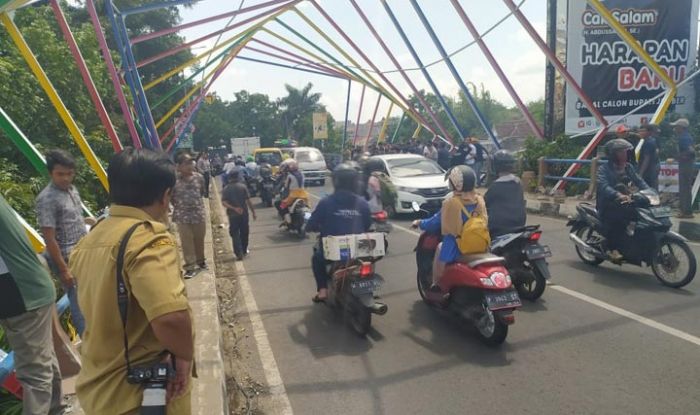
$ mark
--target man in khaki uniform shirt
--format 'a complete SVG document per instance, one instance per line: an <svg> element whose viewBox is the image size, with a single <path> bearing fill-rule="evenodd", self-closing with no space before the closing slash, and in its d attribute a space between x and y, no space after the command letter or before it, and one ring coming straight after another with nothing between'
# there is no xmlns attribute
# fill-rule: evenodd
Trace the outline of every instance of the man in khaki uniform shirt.
<svg viewBox="0 0 700 415"><path fill-rule="evenodd" d="M168 383L168 402L167 411L169 415L190 415L190 383L193 353L193 332L189 306L181 273L176 245L165 224L171 190L175 183L175 167L165 154L144 150L128 149L112 158L108 170L111 197L113 204L110 208L109 217L101 221L73 250L70 260L71 271L78 281L78 296L87 324L81 347L83 366L77 381L77 394L81 405L87 414L136 414L141 405L143 390L141 386L128 383L123 341L124 333L117 302L116 259L121 240L132 225L141 223L130 238L125 252L123 275L129 294L126 334L128 338L129 356L132 367L150 365L163 359L162 354L166 350L173 354L176 365L176 376Z"/></svg>

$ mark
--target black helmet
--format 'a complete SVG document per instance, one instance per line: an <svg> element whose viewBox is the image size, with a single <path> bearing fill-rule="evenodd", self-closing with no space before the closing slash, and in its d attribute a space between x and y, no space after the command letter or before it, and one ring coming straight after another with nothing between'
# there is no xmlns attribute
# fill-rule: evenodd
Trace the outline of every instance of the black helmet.
<svg viewBox="0 0 700 415"><path fill-rule="evenodd" d="M237 159L235 162L236 167L237 166L240 166L245 167L245 161L242 159Z"/></svg>
<svg viewBox="0 0 700 415"><path fill-rule="evenodd" d="M493 161L494 169L496 173L505 172L513 172L515 166L516 160L514 156L510 152L506 150L498 150L493 157Z"/></svg>
<svg viewBox="0 0 700 415"><path fill-rule="evenodd" d="M268 163L262 163L260 166L260 175L263 177L268 177L272 175L272 168L270 164Z"/></svg>
<svg viewBox="0 0 700 415"><path fill-rule="evenodd" d="M381 159L375 158L370 158L365 164L364 169L365 173L369 175L370 174L374 172L379 172L384 171L384 163Z"/></svg>
<svg viewBox="0 0 700 415"><path fill-rule="evenodd" d="M356 190L359 178L359 172L348 163L340 163L334 170L332 174L333 184L336 191L340 190L344 190L352 192Z"/></svg>
<svg viewBox="0 0 700 415"><path fill-rule="evenodd" d="M465 165L458 165L451 168L446 172L445 179L448 180L449 186L452 191L467 192L474 190L476 185L476 175L472 168Z"/></svg>
<svg viewBox="0 0 700 415"><path fill-rule="evenodd" d="M362 170L364 167L369 160L370 158L370 153L368 152L364 152L358 157L357 162Z"/></svg>
<svg viewBox="0 0 700 415"><path fill-rule="evenodd" d="M632 144L626 140L621 138L616 138L607 143L606 148L606 154L608 158L612 158L616 152L621 150L625 151L629 151L633 149Z"/></svg>
<svg viewBox="0 0 700 415"><path fill-rule="evenodd" d="M362 173L363 170L362 167L359 162L355 161L349 161L344 163L342 163L349 167L355 170L359 173Z"/></svg>

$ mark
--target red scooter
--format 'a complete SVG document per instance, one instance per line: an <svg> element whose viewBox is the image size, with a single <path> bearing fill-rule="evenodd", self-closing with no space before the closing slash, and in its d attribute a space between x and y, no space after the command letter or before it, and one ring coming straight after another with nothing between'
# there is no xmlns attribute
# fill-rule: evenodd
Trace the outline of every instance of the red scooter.
<svg viewBox="0 0 700 415"><path fill-rule="evenodd" d="M433 264L437 247L441 240L441 236L422 232L416 248L417 276L418 291L424 301L432 307L448 310L474 326L485 343L492 346L501 345L508 335L508 326L514 323L514 310L522 305L518 294L504 265L504 258L489 254L465 255L460 261L447 265L437 287L431 288Z"/></svg>

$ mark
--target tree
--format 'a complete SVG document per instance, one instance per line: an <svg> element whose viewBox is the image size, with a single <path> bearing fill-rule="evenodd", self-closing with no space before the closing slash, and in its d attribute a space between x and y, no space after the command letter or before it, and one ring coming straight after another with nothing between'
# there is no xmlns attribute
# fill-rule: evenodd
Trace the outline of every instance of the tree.
<svg viewBox="0 0 700 415"><path fill-rule="evenodd" d="M196 128L193 139L195 148L203 150L209 147L218 147L223 144L228 145L229 138L251 136L255 135L261 137L261 144L265 146L271 146L275 139L282 137L283 129L279 122L280 118L278 104L270 100L268 96L263 94L251 94L247 91L243 90L234 94L235 99L231 101L223 101L217 96L211 104L203 104L194 122Z"/></svg>
<svg viewBox="0 0 700 415"><path fill-rule="evenodd" d="M545 103L544 99L534 101L530 102L527 105L528 110L531 114L535 120L540 126L544 126L545 110Z"/></svg>
<svg viewBox="0 0 700 415"><path fill-rule="evenodd" d="M70 151L76 156L79 164L76 182L87 205L94 210L109 203L106 194L83 158L64 124L5 30L0 28L0 105L41 152L56 147ZM23 7L15 13L14 20L60 96L97 156L104 164L114 151L101 123L49 6ZM62 1L62 7L99 93L124 145L130 145L129 136L88 15L83 7L74 7ZM0 192L8 196L8 201L30 224L34 222L33 200L36 193L47 181L36 171L0 131L0 157L3 174L0 180ZM176 8L167 8L128 18L127 25L131 35L178 24L180 19ZM148 41L136 48L137 60L182 43L182 39L174 35ZM191 56L190 51L183 51L156 64L142 68L141 73L149 78L183 62ZM153 102L182 79L178 76L149 91L149 99ZM120 67L120 58L114 46L112 31L106 18L102 23L108 38L116 65ZM116 6L123 9L142 4L141 0L118 0ZM185 93L181 91L163 104L163 112ZM32 186L11 186L12 183L26 183ZM130 99L128 89L124 87L125 95Z"/></svg>
<svg viewBox="0 0 700 415"><path fill-rule="evenodd" d="M279 103L285 131L289 137L295 139L300 142L308 142L313 138L312 114L323 109L319 102L321 98L321 93L311 93L314 84L308 83L304 88L298 89L287 84L285 87L287 91L287 96L280 99Z"/></svg>

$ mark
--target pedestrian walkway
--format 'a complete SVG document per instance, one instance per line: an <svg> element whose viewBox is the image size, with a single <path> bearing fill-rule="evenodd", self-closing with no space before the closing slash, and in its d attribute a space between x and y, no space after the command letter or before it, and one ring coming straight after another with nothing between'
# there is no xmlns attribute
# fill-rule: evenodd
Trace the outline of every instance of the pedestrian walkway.
<svg viewBox="0 0 700 415"><path fill-rule="evenodd" d="M207 231L205 239L205 256L209 265L210 269L205 271L201 271L193 278L186 281L187 292L193 316L195 329L195 359L198 378L193 380L192 391L192 414L212 415L227 414L227 398L223 362L220 344L221 337L215 276L213 234L209 203L206 199L205 206L207 213Z"/></svg>

